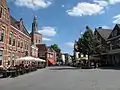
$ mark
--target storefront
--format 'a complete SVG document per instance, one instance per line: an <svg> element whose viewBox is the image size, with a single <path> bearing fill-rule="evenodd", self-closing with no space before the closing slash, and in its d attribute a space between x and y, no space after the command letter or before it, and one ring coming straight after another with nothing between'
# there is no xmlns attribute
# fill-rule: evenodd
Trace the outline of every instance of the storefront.
<svg viewBox="0 0 120 90"><path fill-rule="evenodd" d="M3 50L0 50L0 65L2 65L3 55Z"/></svg>

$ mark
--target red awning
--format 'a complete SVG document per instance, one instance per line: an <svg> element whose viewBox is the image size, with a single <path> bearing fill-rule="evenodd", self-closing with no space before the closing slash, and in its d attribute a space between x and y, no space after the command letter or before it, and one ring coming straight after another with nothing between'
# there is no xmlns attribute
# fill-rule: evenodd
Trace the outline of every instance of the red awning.
<svg viewBox="0 0 120 90"><path fill-rule="evenodd" d="M54 60L50 59L49 58L49 62L52 64L56 63L55 62Z"/></svg>

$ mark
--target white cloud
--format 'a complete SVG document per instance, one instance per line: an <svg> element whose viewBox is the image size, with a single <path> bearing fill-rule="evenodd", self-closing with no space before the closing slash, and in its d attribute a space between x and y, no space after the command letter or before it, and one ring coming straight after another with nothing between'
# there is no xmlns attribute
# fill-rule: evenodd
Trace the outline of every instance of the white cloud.
<svg viewBox="0 0 120 90"><path fill-rule="evenodd" d="M118 24L120 24L120 14L117 15L112 18L116 19L113 21L113 23Z"/></svg>
<svg viewBox="0 0 120 90"><path fill-rule="evenodd" d="M39 33L40 33L47 36L55 36L56 34L57 33L55 28L53 27L42 27L40 31L39 29Z"/></svg>
<svg viewBox="0 0 120 90"><path fill-rule="evenodd" d="M120 3L120 0L94 0L93 2L97 3L102 6L112 5L115 4Z"/></svg>
<svg viewBox="0 0 120 90"><path fill-rule="evenodd" d="M105 25L101 27L104 29L111 29L111 27Z"/></svg>
<svg viewBox="0 0 120 90"><path fill-rule="evenodd" d="M53 41L51 39L43 37L42 40L45 41Z"/></svg>
<svg viewBox="0 0 120 90"><path fill-rule="evenodd" d="M106 8L108 8L109 5L111 5L115 4L120 3L120 0L93 0L93 3L84 2L80 2L75 6L73 8L66 11L68 14L68 15L73 16L79 16L90 15L88 16L93 15L100 14L104 13Z"/></svg>
<svg viewBox="0 0 120 90"><path fill-rule="evenodd" d="M104 12L104 7L99 5L100 4L93 3L95 4L84 2L80 2L82 3L79 3L71 9L66 11L70 16L77 16L90 15L95 15L100 14Z"/></svg>
<svg viewBox="0 0 120 90"><path fill-rule="evenodd" d="M104 7L108 6L109 3L107 1L103 0L93 0L94 3L95 1L95 3L100 5L100 6Z"/></svg>
<svg viewBox="0 0 120 90"><path fill-rule="evenodd" d="M11 0L12 1L18 6L24 6L28 8L35 9L33 10L41 8L45 8L51 5L53 3L47 0L13 0L15 1Z"/></svg>
<svg viewBox="0 0 120 90"><path fill-rule="evenodd" d="M68 46L70 47L73 47L74 45L74 43L72 42L68 42L64 44Z"/></svg>
<svg viewBox="0 0 120 90"><path fill-rule="evenodd" d="M120 0L109 0L109 3L112 4L120 3Z"/></svg>

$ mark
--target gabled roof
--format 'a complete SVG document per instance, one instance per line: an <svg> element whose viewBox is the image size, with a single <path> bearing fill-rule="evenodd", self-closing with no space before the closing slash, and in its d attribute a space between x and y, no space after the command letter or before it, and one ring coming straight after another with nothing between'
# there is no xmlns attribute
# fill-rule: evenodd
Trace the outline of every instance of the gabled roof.
<svg viewBox="0 0 120 90"><path fill-rule="evenodd" d="M11 16L10 17L10 24L14 27L18 29L19 29L19 24L20 22L16 20L16 19Z"/></svg>
<svg viewBox="0 0 120 90"><path fill-rule="evenodd" d="M25 26L23 24L23 28L22 32L27 35L30 36L30 35Z"/></svg>
<svg viewBox="0 0 120 90"><path fill-rule="evenodd" d="M116 24L113 29L111 33L108 38L110 41L110 39L114 39L120 37L120 24ZM117 33L114 37L113 34L115 30L117 30Z"/></svg>
<svg viewBox="0 0 120 90"><path fill-rule="evenodd" d="M47 49L46 44L39 44L35 45L37 46L39 51L47 51Z"/></svg>
<svg viewBox="0 0 120 90"><path fill-rule="evenodd" d="M120 29L120 24L118 24L117 25Z"/></svg>
<svg viewBox="0 0 120 90"><path fill-rule="evenodd" d="M20 21L17 21L14 17L10 16L10 22L12 26L19 30L20 30ZM25 26L23 24L23 28L22 32L28 36L30 36L30 35L27 30Z"/></svg>
<svg viewBox="0 0 120 90"><path fill-rule="evenodd" d="M109 36L112 31L112 29L107 29L99 28L95 30L97 30L97 31L103 39L107 40Z"/></svg>
<svg viewBox="0 0 120 90"><path fill-rule="evenodd" d="M48 53L49 52L56 52L53 50L54 49L49 46L47 48Z"/></svg>

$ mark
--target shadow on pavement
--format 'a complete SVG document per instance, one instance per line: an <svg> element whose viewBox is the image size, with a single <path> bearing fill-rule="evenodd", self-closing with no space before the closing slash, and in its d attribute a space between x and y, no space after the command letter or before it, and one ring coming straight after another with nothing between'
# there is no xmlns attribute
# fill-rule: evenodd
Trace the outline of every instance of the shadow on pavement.
<svg viewBox="0 0 120 90"><path fill-rule="evenodd" d="M120 70L120 67L99 67L100 69L111 70L109 69L114 70Z"/></svg>
<svg viewBox="0 0 120 90"><path fill-rule="evenodd" d="M65 68L61 68L55 67L57 68L51 68L48 70L72 70L81 69L79 68L72 68L70 67L71 68L66 67L68 68L63 67Z"/></svg>

